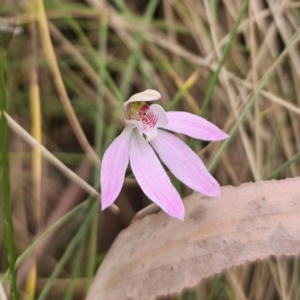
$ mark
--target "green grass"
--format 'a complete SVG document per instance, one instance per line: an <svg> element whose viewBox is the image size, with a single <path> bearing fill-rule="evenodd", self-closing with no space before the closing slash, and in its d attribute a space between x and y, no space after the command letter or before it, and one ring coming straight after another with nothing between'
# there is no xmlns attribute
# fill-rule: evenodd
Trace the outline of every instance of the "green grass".
<svg viewBox="0 0 300 300"><path fill-rule="evenodd" d="M6 63L6 53L0 47L0 135L1 139L0 144L0 195L2 200L3 210L4 227L5 235L5 242L7 254L7 259L9 267L10 282L10 286L11 296L12 300L19 300L17 285L17 275L15 263L15 249L14 232L12 218L11 202L10 187L10 166L8 144L8 126L7 121L4 115L7 106L6 97L5 67Z"/></svg>

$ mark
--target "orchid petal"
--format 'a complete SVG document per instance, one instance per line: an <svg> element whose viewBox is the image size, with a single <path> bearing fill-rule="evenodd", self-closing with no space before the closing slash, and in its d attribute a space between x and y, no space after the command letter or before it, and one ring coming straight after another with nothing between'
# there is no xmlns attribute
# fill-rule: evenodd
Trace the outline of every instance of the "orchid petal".
<svg viewBox="0 0 300 300"><path fill-rule="evenodd" d="M215 141L222 140L228 137L228 135L216 126L203 118L193 114L192 113L171 111L166 113L168 119L168 123L165 128L165 129L176 132L185 134L194 138L209 141Z"/></svg>
<svg viewBox="0 0 300 300"><path fill-rule="evenodd" d="M121 190L124 181L125 173L129 160L129 154L130 144L132 133L133 128L125 127L123 131L112 143L108 148L104 154L102 162L100 178L102 198L102 210L111 205L115 201Z"/></svg>
<svg viewBox="0 0 300 300"><path fill-rule="evenodd" d="M184 218L184 207L180 196L175 188L171 183L169 178L156 155L151 147L139 133L133 131L130 149L130 162L132 170L135 175L137 181L144 192L149 198L163 209L168 214L181 220Z"/></svg>
<svg viewBox="0 0 300 300"><path fill-rule="evenodd" d="M168 118L166 113L162 106L161 106L158 104L154 104L150 105L150 107L151 111L152 110L154 114L158 116L158 119L156 125L158 127L165 127L168 123Z"/></svg>
<svg viewBox="0 0 300 300"><path fill-rule="evenodd" d="M161 98L161 94L157 91L152 89L148 89L142 92L138 93L137 93L132 96L123 104L123 109L126 116L127 113L127 108L130 103L135 102L145 102L158 100Z"/></svg>
<svg viewBox="0 0 300 300"><path fill-rule="evenodd" d="M191 188L208 196L220 196L221 192L219 184L208 171L203 163L196 153L191 150L184 142L174 135L162 130L158 130L158 137L152 141L150 143L159 156L162 161L178 179Z"/></svg>

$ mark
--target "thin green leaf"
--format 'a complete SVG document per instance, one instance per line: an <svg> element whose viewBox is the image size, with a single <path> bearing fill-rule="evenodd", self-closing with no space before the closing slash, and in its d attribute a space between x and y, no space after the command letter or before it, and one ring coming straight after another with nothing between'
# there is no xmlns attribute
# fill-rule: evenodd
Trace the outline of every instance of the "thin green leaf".
<svg viewBox="0 0 300 300"><path fill-rule="evenodd" d="M10 199L10 166L9 162L8 141L8 126L6 118L4 117L4 113L6 110L7 103L6 102L6 92L5 75L4 77L5 69L6 53L0 50L0 140L0 167L1 165L0 174L0 194L3 201L3 208L5 235L5 242L7 250L7 258L9 266L10 282L11 296L13 300L19 299L17 287L17 274L15 264L15 255L14 234L13 227L11 206Z"/></svg>
<svg viewBox="0 0 300 300"><path fill-rule="evenodd" d="M221 59L218 65L217 69L211 78L209 82L208 87L203 103L201 112L201 116L205 116L206 113L214 90L214 88L217 82L220 71L226 60L232 47L234 39L236 35L238 27L239 26L241 22L243 17L247 10L249 2L249 0L245 0L242 8L237 18L232 29L230 32L230 36L229 40L224 49L224 51Z"/></svg>

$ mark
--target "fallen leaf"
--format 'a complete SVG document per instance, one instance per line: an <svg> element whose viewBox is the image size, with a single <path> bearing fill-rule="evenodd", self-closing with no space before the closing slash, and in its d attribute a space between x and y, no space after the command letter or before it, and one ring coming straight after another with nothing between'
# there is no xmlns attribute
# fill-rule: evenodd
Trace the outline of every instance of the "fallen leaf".
<svg viewBox="0 0 300 300"><path fill-rule="evenodd" d="M226 186L222 188L223 197L209 198L196 193L184 199L186 214L184 222L171 218L162 211L157 214L151 215L135 222L119 234L101 265L88 294L87 300L104 299L108 300L123 299L139 300L154 299L158 296L179 292L184 288L194 286L202 279L225 269L272 255L296 255L300 250L300 177L292 179L241 184L239 187Z"/></svg>

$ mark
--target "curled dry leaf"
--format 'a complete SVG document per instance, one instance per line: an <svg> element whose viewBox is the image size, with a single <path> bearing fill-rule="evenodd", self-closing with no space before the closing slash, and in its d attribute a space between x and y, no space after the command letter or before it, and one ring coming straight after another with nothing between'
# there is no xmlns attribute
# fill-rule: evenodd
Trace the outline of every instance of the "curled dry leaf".
<svg viewBox="0 0 300 300"><path fill-rule="evenodd" d="M194 286L203 278L220 272L224 269L242 264L246 262L264 258L270 255L296 255L300 250L300 178L277 181L247 183L237 187L226 186L222 188L223 197L210 198L195 194L185 198L186 216L184 222L171 218L163 212L149 216L134 223L128 228L121 232L112 246L98 272L87 296L88 300L104 299L108 300L117 299L154 299L158 296L181 291L185 287Z"/></svg>

